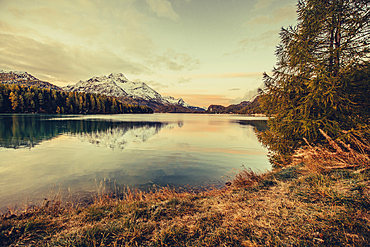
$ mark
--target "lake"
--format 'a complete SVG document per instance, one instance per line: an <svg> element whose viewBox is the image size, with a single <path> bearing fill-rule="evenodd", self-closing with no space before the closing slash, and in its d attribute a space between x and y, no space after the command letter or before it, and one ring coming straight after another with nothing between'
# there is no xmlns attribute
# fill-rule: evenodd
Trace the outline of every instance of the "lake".
<svg viewBox="0 0 370 247"><path fill-rule="evenodd" d="M132 114L110 115L53 115L31 114L0 114L0 209L2 213L9 206L20 208L26 205L37 205L44 198L49 199L58 194L66 200L71 200L75 203L86 201L102 193L113 193L118 196L126 187L148 190L162 186L202 188L212 185L223 186L226 180L243 166L256 171L271 170L267 157L267 150L261 146L255 135L255 129L266 130L266 118L261 118L238 115L174 114Z"/></svg>

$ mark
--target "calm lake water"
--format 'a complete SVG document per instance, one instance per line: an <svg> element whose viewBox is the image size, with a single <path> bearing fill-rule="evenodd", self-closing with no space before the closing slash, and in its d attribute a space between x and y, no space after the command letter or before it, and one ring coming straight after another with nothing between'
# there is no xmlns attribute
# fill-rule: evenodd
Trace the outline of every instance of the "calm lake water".
<svg viewBox="0 0 370 247"><path fill-rule="evenodd" d="M174 114L154 114L142 115L136 114L114 115L54 115L24 114L0 114L0 209L3 213L7 206L37 205L44 198L50 198L61 191L62 196L71 200L88 200L102 192L119 194L127 186L144 190L162 186L184 187L188 185L194 188L200 188L212 184L219 186L224 184L225 180L243 166L262 171L271 169L266 156L267 150L261 146L255 135L254 129L266 129L266 119L236 115Z"/></svg>

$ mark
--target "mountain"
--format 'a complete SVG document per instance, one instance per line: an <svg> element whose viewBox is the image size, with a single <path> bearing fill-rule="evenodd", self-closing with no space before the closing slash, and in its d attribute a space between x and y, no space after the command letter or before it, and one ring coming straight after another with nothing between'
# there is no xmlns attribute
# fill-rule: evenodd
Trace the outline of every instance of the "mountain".
<svg viewBox="0 0 370 247"><path fill-rule="evenodd" d="M239 109L238 113L243 114L263 114L263 113L260 107L260 101L259 103L260 96L256 96L252 101L240 110Z"/></svg>
<svg viewBox="0 0 370 247"><path fill-rule="evenodd" d="M261 113L261 111L259 105L259 95L250 101L244 101L238 104L230 105L226 107L221 105L210 105L207 110L206 113L210 113L219 114L224 113L245 114L257 114Z"/></svg>
<svg viewBox="0 0 370 247"><path fill-rule="evenodd" d="M156 113L193 113L195 110L190 109L182 106L180 105L160 105L162 106L158 106L155 110Z"/></svg>
<svg viewBox="0 0 370 247"><path fill-rule="evenodd" d="M130 81L121 73L111 73L110 75L106 76L93 77L85 81L80 80L79 82L73 85L68 85L62 89L66 91L91 93L102 94L119 98L125 102L135 103L140 105L144 105L150 107L154 110L164 106L170 105L177 109L177 112L187 112L187 110L196 111L204 111L204 109L188 105L182 98L176 98L169 96L163 96L147 85L143 82L138 82Z"/></svg>
<svg viewBox="0 0 370 247"><path fill-rule="evenodd" d="M243 101L242 103L230 105L226 107L221 105L210 105L208 108L206 112L209 113L236 113L244 107L251 103L250 101Z"/></svg>
<svg viewBox="0 0 370 247"><path fill-rule="evenodd" d="M25 86L29 87L31 86L35 86L40 88L44 88L58 90L62 90L61 88L48 82L42 81L38 79L30 74L24 71L8 71L0 70L0 83L7 84L16 84Z"/></svg>

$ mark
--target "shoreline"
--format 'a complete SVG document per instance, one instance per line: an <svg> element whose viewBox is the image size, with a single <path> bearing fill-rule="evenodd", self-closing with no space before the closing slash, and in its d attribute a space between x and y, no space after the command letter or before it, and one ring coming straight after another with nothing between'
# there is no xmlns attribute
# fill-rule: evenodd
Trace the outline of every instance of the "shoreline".
<svg viewBox="0 0 370 247"><path fill-rule="evenodd" d="M57 201L47 203L42 207L30 211L18 216L13 215L2 217L0 226L0 241L9 246L22 245L38 246L43 245L69 246L74 245L137 246L196 246L203 245L216 246L220 245L233 246L265 246L330 245L347 244L357 246L366 245L370 240L370 210L369 189L370 171L356 173L352 170L333 170L323 173L314 173L301 164L262 174L255 173L250 170L241 171L224 189L214 189L197 193L191 192L176 192L164 187L153 193L148 193L127 191L123 201L103 196L87 207L74 209L64 207Z"/></svg>

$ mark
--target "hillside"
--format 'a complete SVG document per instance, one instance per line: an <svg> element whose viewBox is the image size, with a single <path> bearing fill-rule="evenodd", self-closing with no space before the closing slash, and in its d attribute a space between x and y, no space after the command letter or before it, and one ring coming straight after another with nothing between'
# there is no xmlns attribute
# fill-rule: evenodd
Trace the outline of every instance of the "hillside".
<svg viewBox="0 0 370 247"><path fill-rule="evenodd" d="M61 88L48 82L42 81L40 80L28 73L23 71L8 71L0 70L0 82L4 84L16 84L29 87L31 86L35 86L39 88L48 89L58 90L62 90Z"/></svg>
<svg viewBox="0 0 370 247"><path fill-rule="evenodd" d="M260 104L259 99L260 101L260 96L257 96L253 101L248 104L238 111L238 113L243 114L261 114L262 112L261 107L260 109Z"/></svg>
<svg viewBox="0 0 370 247"><path fill-rule="evenodd" d="M251 102L249 101L244 101L238 104L234 105L230 105L226 107L221 105L210 105L207 110L206 113L215 114L230 114L228 113L237 114L258 114L262 113L259 106L259 96L256 96Z"/></svg>
<svg viewBox="0 0 370 247"><path fill-rule="evenodd" d="M162 106L158 106L155 110L156 113L192 113L197 111L195 111L190 109L182 106L180 105L160 105Z"/></svg>

